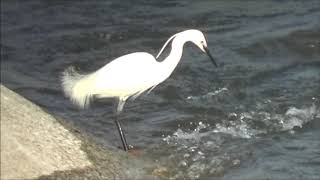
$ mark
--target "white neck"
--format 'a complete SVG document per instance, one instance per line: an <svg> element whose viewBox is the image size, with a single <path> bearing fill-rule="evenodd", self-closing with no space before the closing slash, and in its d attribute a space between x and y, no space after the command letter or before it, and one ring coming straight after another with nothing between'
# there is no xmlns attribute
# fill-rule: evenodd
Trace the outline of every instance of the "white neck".
<svg viewBox="0 0 320 180"><path fill-rule="evenodd" d="M161 64L162 71L166 72L166 78L169 77L179 62L182 56L183 51L183 47L186 42L190 40L182 34L179 34L174 38L172 42L171 49L170 53L167 58L165 58L162 62L158 62Z"/></svg>

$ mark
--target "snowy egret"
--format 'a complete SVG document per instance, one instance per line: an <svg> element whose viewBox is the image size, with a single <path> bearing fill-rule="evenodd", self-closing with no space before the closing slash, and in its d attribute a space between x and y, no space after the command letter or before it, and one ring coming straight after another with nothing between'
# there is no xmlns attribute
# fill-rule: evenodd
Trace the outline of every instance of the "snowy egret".
<svg viewBox="0 0 320 180"><path fill-rule="evenodd" d="M163 46L156 58L150 54L145 52L137 52L125 55L115 59L96 71L89 74L80 74L71 67L62 73L62 85L66 96L70 98L72 102L83 108L89 106L92 97L99 98L118 98L118 103L116 111L115 123L119 132L124 151L128 151L128 145L120 123L118 117L127 99L130 98L134 99L147 90L151 91L155 87L169 77L177 65L181 58L184 44L189 41L192 42L208 55L214 65L217 66L207 47L207 43L202 31L191 29L176 34L169 38ZM161 54L170 41L172 40L171 51L167 58L160 62L156 60Z"/></svg>

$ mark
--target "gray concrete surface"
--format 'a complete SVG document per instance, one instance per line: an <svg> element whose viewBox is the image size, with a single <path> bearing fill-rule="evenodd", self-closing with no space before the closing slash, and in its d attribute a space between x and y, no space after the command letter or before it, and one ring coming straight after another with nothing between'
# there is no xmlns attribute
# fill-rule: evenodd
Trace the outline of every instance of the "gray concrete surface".
<svg viewBox="0 0 320 180"><path fill-rule="evenodd" d="M121 163L126 159L130 158L125 153L109 151L94 143L89 139L71 126L63 123L34 104L21 96L1 85L1 179L126 179L128 174L125 167Z"/></svg>

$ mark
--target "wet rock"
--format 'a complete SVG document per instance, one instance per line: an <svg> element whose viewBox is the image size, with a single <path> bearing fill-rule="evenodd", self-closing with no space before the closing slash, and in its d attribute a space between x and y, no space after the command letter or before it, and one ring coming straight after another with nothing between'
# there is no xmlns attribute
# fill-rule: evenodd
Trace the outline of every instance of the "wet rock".
<svg viewBox="0 0 320 180"><path fill-rule="evenodd" d="M163 178L168 178L169 174L168 169L165 167L157 167L157 168L153 170L152 175L156 177Z"/></svg>
<svg viewBox="0 0 320 180"><path fill-rule="evenodd" d="M112 152L105 149L98 145L91 142L89 138L75 130L69 124L63 124L54 117L24 98L1 85L1 179L29 179L33 178L52 179L125 179L126 175L122 172L126 172L121 164L122 158L128 159L125 153Z"/></svg>
<svg viewBox="0 0 320 180"><path fill-rule="evenodd" d="M240 162L242 162L238 159L236 159L232 161L232 165L235 166L240 165Z"/></svg>

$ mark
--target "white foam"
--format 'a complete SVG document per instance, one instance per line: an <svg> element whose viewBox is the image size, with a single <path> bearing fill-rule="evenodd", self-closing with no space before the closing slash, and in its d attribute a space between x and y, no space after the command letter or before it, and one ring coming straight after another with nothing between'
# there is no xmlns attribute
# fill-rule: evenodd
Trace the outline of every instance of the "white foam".
<svg viewBox="0 0 320 180"><path fill-rule="evenodd" d="M285 115L282 122L282 129L285 130L289 130L295 128L293 127L298 127L302 128L302 127L305 123L309 122L315 118L319 113L317 109L315 104L314 103L311 107L300 109L293 107L289 108L285 114Z"/></svg>
<svg viewBox="0 0 320 180"><path fill-rule="evenodd" d="M244 122L242 122L242 123L235 126L233 126L227 127L221 124L217 124L216 127L213 131L213 132L218 133L222 133L229 134L236 137L246 138L250 138L256 134L255 129L254 131L250 129L250 127Z"/></svg>
<svg viewBox="0 0 320 180"><path fill-rule="evenodd" d="M207 135L207 133L200 133L200 129L201 130L208 127L210 125L206 125L204 124L200 121L198 124L198 125L194 130L190 132L186 132L180 129L180 127L171 137L170 135L162 139L168 143L173 140L189 140L200 141L201 137Z"/></svg>
<svg viewBox="0 0 320 180"><path fill-rule="evenodd" d="M215 96L216 96L221 93L225 91L227 91L229 90L225 87L221 88L219 88L219 89L212 92L210 92L204 95L198 96L189 96L185 99L191 100L194 100L205 99Z"/></svg>
<svg viewBox="0 0 320 180"><path fill-rule="evenodd" d="M275 131L289 131L296 127L302 128L304 124L308 123L319 116L320 112L317 108L315 104L314 104L309 107L300 109L295 107L291 107L283 114L273 114L268 112L262 111L255 111L236 113L231 113L227 116L231 119L233 119L233 121L226 120L221 123L216 124L216 128L212 132L218 133L222 133L229 134L235 137L246 138L250 138L260 134L264 134L270 131L274 132ZM264 128L257 129L247 124L253 121L258 121L265 125Z"/></svg>
<svg viewBox="0 0 320 180"><path fill-rule="evenodd" d="M196 129L190 130L184 130L179 128L171 135L167 136L162 140L176 148L174 152L168 158L174 162L176 167L179 167L180 171L170 178L174 179L178 178L197 179L201 177L201 175L207 172L211 174L221 174L228 167L238 166L241 162L236 153L225 151L225 149L221 149L226 141L226 136L220 136L223 134L231 135L231 137L242 138L247 139L257 137L262 134L271 134L275 132L287 131L289 133L294 133L293 127L303 127L303 125L319 117L320 109L314 104L309 107L303 108L289 107L283 114L279 114L272 112L261 111L233 112L226 117L230 119L223 120L214 127L198 121ZM233 143L234 139L228 142ZM195 123L190 123L190 125L194 125Z"/></svg>

